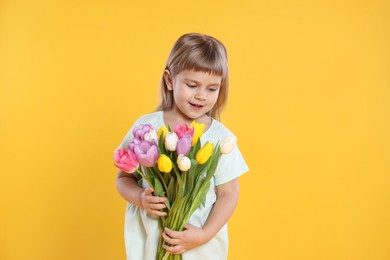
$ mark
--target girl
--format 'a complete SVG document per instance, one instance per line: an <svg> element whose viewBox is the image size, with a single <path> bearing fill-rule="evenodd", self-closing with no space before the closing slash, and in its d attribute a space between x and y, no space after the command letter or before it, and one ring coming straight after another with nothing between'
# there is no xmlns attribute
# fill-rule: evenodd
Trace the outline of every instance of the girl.
<svg viewBox="0 0 390 260"><path fill-rule="evenodd" d="M185 123L189 125L194 121L205 124L205 129L201 139L202 144L208 142L216 143L233 134L224 125L218 121L221 109L226 104L228 89L228 78L227 55L224 45L216 39L207 35L193 33L183 35L178 39L170 53L161 81L161 92L162 100L157 111L140 117L134 124L118 148L127 148L133 137L133 128L138 125L150 123L157 129L164 125L171 126ZM187 260L226 259L228 250L227 222L233 212L237 202L239 193L239 186L237 177L246 172L248 168L237 146L232 152L221 157L216 171L206 198L205 206L200 206L193 214L182 232L165 229L162 235L165 241L171 245L164 248L173 254L182 254L182 259ZM155 259L160 233L158 226L158 217L167 214L161 211L165 206L166 198L153 196L153 189L147 186L145 181L140 187L136 175L119 171L117 177L116 184L118 192L128 203L125 219L125 240L127 259L142 260Z"/></svg>

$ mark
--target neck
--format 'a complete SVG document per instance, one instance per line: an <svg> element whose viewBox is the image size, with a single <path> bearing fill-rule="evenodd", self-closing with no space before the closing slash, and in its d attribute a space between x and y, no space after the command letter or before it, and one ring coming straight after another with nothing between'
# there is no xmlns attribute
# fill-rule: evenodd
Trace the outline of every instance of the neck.
<svg viewBox="0 0 390 260"><path fill-rule="evenodd" d="M169 125L173 127L178 124L187 124L188 126L195 120L197 123L201 123L206 125L205 129L209 128L212 122L212 118L205 114L200 117L201 118L196 119L188 118L189 117L184 117L179 113L178 113L172 109L163 112L163 118L165 125Z"/></svg>

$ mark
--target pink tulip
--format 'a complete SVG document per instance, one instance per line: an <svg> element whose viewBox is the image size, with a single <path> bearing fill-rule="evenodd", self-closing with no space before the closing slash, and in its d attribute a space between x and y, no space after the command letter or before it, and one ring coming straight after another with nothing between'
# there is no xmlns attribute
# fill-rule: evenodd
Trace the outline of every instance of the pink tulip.
<svg viewBox="0 0 390 260"><path fill-rule="evenodd" d="M129 173L133 173L139 166L139 164L133 151L123 148L122 149L116 150L114 154L114 160L116 161L114 165L118 168L125 172Z"/></svg>
<svg viewBox="0 0 390 260"><path fill-rule="evenodd" d="M144 137L146 133L148 133L152 131L155 131L154 127L150 124L140 124L140 125L134 128L133 133L134 138L140 140L140 141L144 141Z"/></svg>
<svg viewBox="0 0 390 260"><path fill-rule="evenodd" d="M189 128L188 125L184 124L179 124L174 126L174 131L177 135L180 140L183 136L188 134L189 135L192 137L194 132L194 128L193 127Z"/></svg>
<svg viewBox="0 0 390 260"><path fill-rule="evenodd" d="M144 166L147 167L153 167L156 163L159 156L157 145L153 142L145 141L143 141L139 143L134 145L134 152L139 163Z"/></svg>
<svg viewBox="0 0 390 260"><path fill-rule="evenodd" d="M179 140L177 144L177 149L176 147L177 154L187 155L190 151L192 146L192 136L188 134L186 134L180 139Z"/></svg>

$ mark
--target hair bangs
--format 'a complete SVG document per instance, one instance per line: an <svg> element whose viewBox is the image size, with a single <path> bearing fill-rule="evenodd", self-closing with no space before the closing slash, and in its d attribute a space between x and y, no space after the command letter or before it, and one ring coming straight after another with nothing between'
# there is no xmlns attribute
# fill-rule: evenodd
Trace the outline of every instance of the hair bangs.
<svg viewBox="0 0 390 260"><path fill-rule="evenodd" d="M211 44L206 43L187 49L186 53L184 53L176 58L179 59L175 62L176 64L173 73L176 74L180 73L183 70L189 70L200 71L215 75L222 76L224 79L228 74L227 63L226 59L214 46L210 46Z"/></svg>

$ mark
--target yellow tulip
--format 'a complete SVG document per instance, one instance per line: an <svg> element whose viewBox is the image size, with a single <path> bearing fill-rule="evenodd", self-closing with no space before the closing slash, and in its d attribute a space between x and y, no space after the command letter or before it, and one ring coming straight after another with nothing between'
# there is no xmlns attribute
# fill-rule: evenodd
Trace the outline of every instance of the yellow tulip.
<svg viewBox="0 0 390 260"><path fill-rule="evenodd" d="M191 124L191 125L194 129L194 132L192 140L192 146L194 146L202 135L204 131L205 127L205 124L196 123L196 121L193 121Z"/></svg>
<svg viewBox="0 0 390 260"><path fill-rule="evenodd" d="M162 126L158 131L158 136L159 140L162 134L163 136L164 141L165 139L165 138L168 132L168 130L166 126Z"/></svg>
<svg viewBox="0 0 390 260"><path fill-rule="evenodd" d="M198 164L202 164L206 163L211 156L213 151L214 145L214 144L208 142L196 153L195 158L198 163Z"/></svg>
<svg viewBox="0 0 390 260"><path fill-rule="evenodd" d="M163 172L167 173L171 172L172 168L172 162L169 157L164 154L161 154L157 162L158 168L161 172Z"/></svg>

